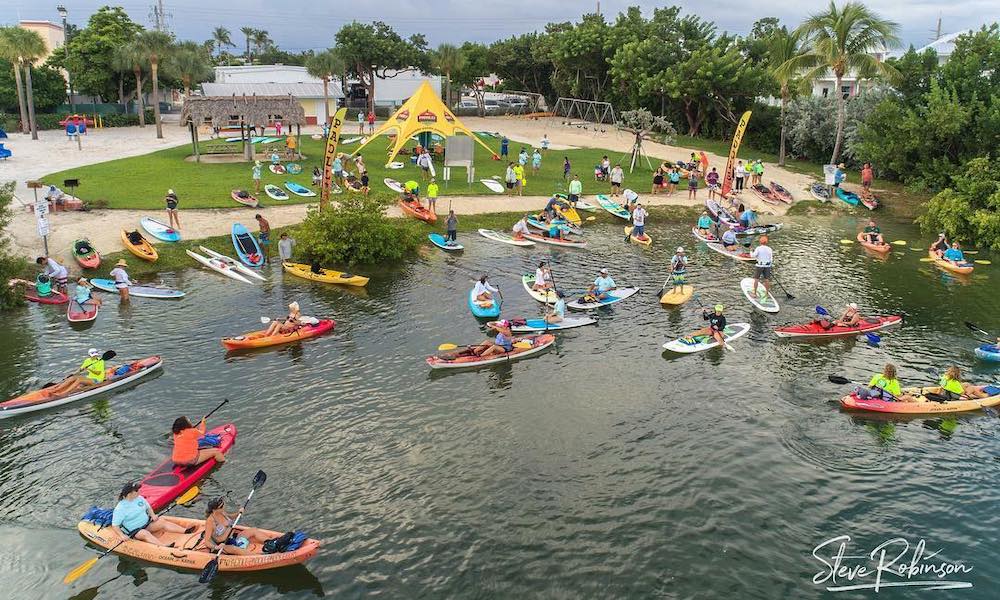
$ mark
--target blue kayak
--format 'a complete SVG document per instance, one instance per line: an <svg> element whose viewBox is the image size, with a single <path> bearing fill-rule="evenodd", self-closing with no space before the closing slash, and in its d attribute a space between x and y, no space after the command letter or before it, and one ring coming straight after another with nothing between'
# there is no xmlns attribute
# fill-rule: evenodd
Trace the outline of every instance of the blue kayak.
<svg viewBox="0 0 1000 600"><path fill-rule="evenodd" d="M1000 362L1000 348L992 344L984 344L975 349L975 353L977 357L983 360L991 362Z"/></svg>
<svg viewBox="0 0 1000 600"><path fill-rule="evenodd" d="M432 233L428 235L428 239L436 246L446 251L460 251L464 249L464 246L456 242L447 242L443 236L437 233Z"/></svg>
<svg viewBox="0 0 1000 600"><path fill-rule="evenodd" d="M493 298L491 307L484 307L475 301L474 289L468 293L468 305L473 315L479 318L495 318L499 316L501 311L501 301L498 295Z"/></svg>
<svg viewBox="0 0 1000 600"><path fill-rule="evenodd" d="M248 266L257 268L262 267L265 261L264 255L257 240L249 231L246 227L239 223L234 223L231 232L232 241L239 260Z"/></svg>
<svg viewBox="0 0 1000 600"><path fill-rule="evenodd" d="M834 189L837 197L846 203L853 206L857 206L860 201L860 197L856 194L852 192L846 191L838 187Z"/></svg>

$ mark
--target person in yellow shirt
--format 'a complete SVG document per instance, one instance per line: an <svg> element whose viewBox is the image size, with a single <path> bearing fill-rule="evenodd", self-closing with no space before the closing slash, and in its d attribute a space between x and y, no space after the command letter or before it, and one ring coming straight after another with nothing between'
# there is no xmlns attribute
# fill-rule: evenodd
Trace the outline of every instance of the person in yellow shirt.
<svg viewBox="0 0 1000 600"><path fill-rule="evenodd" d="M952 399L957 399L964 396L971 399L985 397L989 395L984 391L984 386L977 386L961 382L961 372L958 366L950 366L940 379L939 384L942 389L942 393Z"/></svg>
<svg viewBox="0 0 1000 600"><path fill-rule="evenodd" d="M516 181L517 195L519 196L523 195L523 189L526 185L525 172L523 165L515 163L513 167L513 170L516 177Z"/></svg>
<svg viewBox="0 0 1000 600"><path fill-rule="evenodd" d="M439 193L439 188L435 178L432 177L427 187L427 192L428 208L431 212L435 212L436 203Z"/></svg>
<svg viewBox="0 0 1000 600"><path fill-rule="evenodd" d="M95 385L105 381L106 371L105 362L101 353L95 347L88 350L88 356L81 365L80 370L85 373L80 382L89 385Z"/></svg>
<svg viewBox="0 0 1000 600"><path fill-rule="evenodd" d="M297 138L292 135L288 135L286 139L286 144L287 154L289 158L293 158L296 156L297 144Z"/></svg>

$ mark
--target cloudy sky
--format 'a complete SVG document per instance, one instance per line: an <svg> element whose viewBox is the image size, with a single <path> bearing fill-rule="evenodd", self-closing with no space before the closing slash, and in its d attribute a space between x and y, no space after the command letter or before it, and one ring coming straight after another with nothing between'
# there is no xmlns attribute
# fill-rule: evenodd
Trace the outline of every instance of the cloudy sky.
<svg viewBox="0 0 1000 600"><path fill-rule="evenodd" d="M224 26L234 32L233 41L239 43L239 28L244 25L267 30L280 47L294 51L329 47L336 31L346 22L380 20L388 22L402 34L425 33L431 45L468 40L488 42L515 34L541 29L547 21L577 20L582 13L596 11L597 0L504 0L500 2L467 0L279 0L163 0L170 29L182 39L205 40L215 26ZM943 34L1000 20L1000 0L868 0L867 4L882 15L899 23L904 42L918 47L930 41L940 16ZM716 22L721 30L742 34L747 33L756 19L765 16L778 16L794 27L805 15L822 9L827 3L819 0L804 0L792 3L757 0L701 0L697 2L674 2L688 12ZM4 18L60 20L55 8L60 0L5 0ZM61 0L70 12L70 22L81 24L99 7L109 3L83 0ZM119 3L134 20L148 26L152 23L152 5L157 0L127 0ZM648 11L667 3L645 0L601 0L600 11L610 17L628 6L637 5Z"/></svg>

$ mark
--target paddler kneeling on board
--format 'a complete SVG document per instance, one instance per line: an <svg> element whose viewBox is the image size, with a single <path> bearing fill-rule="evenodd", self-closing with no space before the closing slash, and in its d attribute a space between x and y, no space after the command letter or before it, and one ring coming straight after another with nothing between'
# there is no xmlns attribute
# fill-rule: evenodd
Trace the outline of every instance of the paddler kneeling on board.
<svg viewBox="0 0 1000 600"><path fill-rule="evenodd" d="M475 296L475 300L478 302L484 303L492 300L492 294L499 291L498 288L492 286L488 281L487 275L483 274L475 285L473 292Z"/></svg>
<svg viewBox="0 0 1000 600"><path fill-rule="evenodd" d="M483 358L512 352L513 348L513 338L509 320L501 320L494 323L493 327L497 333L493 339L487 339L472 350L474 354Z"/></svg>
<svg viewBox="0 0 1000 600"><path fill-rule="evenodd" d="M727 325L726 317L723 315L724 305L720 304L715 304L713 312L709 312L707 309L703 309L702 315L703 319L709 321L708 326L694 332L689 336L692 338L704 335L710 336L716 340L721 345L725 345L724 331Z"/></svg>
<svg viewBox="0 0 1000 600"><path fill-rule="evenodd" d="M727 228L725 232L722 234L721 241L724 249L730 252L736 252L739 250L738 245L738 241L735 233L732 228Z"/></svg>
<svg viewBox="0 0 1000 600"><path fill-rule="evenodd" d="M895 365L891 363L886 363L881 373L874 374L870 380L867 387L859 387L855 392L857 398L890 401L913 402L918 400L914 397L901 392L901 386L897 376L897 371Z"/></svg>
<svg viewBox="0 0 1000 600"><path fill-rule="evenodd" d="M289 315L283 320L273 320L269 325L264 335L266 337L275 335L279 333L286 334L290 334L296 331L301 325L300 321L301 315L300 307L298 303L294 301L288 305L289 311Z"/></svg>
<svg viewBox="0 0 1000 600"><path fill-rule="evenodd" d="M525 214L512 228L513 238L516 240L523 240L525 239L524 235L530 231L527 222L529 215Z"/></svg>
<svg viewBox="0 0 1000 600"><path fill-rule="evenodd" d="M593 298L595 302L607 298L609 292L617 288L615 281L609 276L609 272L605 267L599 270L599 275L589 287L587 293L584 297L586 301L590 301L589 298Z"/></svg>
<svg viewBox="0 0 1000 600"><path fill-rule="evenodd" d="M713 237L711 230L714 224L706 209L703 211L697 222L697 227L700 235L707 238Z"/></svg>
<svg viewBox="0 0 1000 600"><path fill-rule="evenodd" d="M141 486L140 482L129 482L121 490L118 502L113 510L111 528L122 542L133 538L140 541L161 546L166 546L155 534L163 532L172 533L193 533L196 527L192 527L187 530L178 524L158 518L145 498L138 493Z"/></svg>

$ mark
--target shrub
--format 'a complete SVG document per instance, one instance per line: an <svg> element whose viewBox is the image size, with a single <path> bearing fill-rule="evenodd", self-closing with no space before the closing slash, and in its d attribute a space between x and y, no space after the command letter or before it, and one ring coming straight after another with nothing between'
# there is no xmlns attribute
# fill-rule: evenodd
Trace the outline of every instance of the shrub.
<svg viewBox="0 0 1000 600"><path fill-rule="evenodd" d="M102 116L103 123L105 127L127 127L139 125L139 115L135 114L109 114ZM146 108L145 113L146 124L154 124L154 114L152 110Z"/></svg>
<svg viewBox="0 0 1000 600"><path fill-rule="evenodd" d="M13 201L14 181L0 185L0 309L7 309L22 304L20 291L7 285L7 281L15 277L21 277L28 268L27 262L22 258L15 255L11 252L9 234L5 232L13 217L13 210L11 206Z"/></svg>
<svg viewBox="0 0 1000 600"><path fill-rule="evenodd" d="M952 238L966 242L973 242L978 246L987 246L995 250L1000 249L1000 172L994 167L989 157L970 159L961 173L953 178L953 185L934 196L927 204L927 211L916 220L926 234L944 231Z"/></svg>
<svg viewBox="0 0 1000 600"><path fill-rule="evenodd" d="M325 211L311 210L297 231L296 244L307 261L317 261L325 266L367 264L398 260L414 252L424 240L423 235L414 221L386 218L387 200L350 194L337 197L338 206Z"/></svg>

